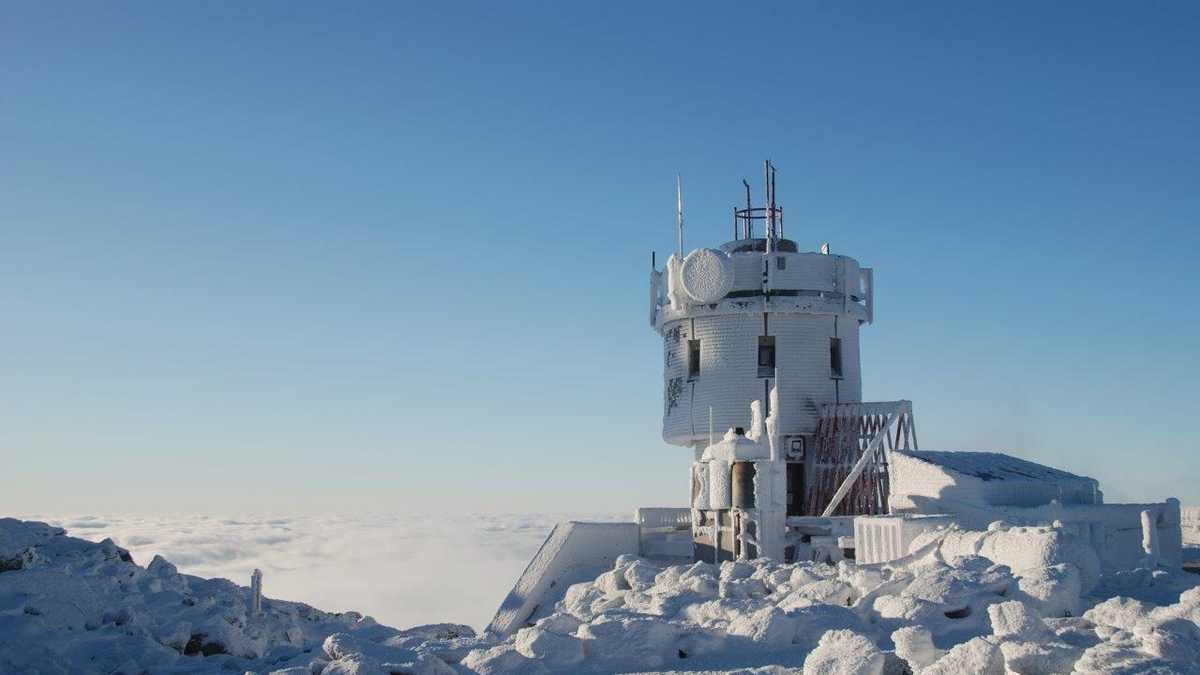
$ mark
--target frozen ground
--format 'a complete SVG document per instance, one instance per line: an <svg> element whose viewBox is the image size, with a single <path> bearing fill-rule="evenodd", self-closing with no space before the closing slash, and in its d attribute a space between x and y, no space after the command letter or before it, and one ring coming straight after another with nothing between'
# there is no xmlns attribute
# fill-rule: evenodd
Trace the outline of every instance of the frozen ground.
<svg viewBox="0 0 1200 675"><path fill-rule="evenodd" d="M435 622L455 622L481 629L490 619L504 597L555 523L567 519L628 520L631 514L537 514L438 515L434 514L250 517L119 515L24 515L19 517L66 528L72 536L98 542L108 537L131 553L135 562L146 566L155 555L161 555L187 575L225 578L246 586L254 567L264 570L266 595L302 602L331 611L356 610L389 625L406 626Z"/></svg>
<svg viewBox="0 0 1200 675"><path fill-rule="evenodd" d="M1103 574L1093 550L1055 528L1008 528L998 523L986 532L933 532L903 560L877 565L753 562L665 566L627 555L594 580L569 587L562 601L540 613L536 624L507 639L475 635L468 626L438 625L396 630L354 613L333 614L269 596L260 615L251 612L249 590L232 583L183 575L161 557L139 566L113 542L88 543L47 525L0 518L0 673L272 673L279 675L554 673L703 672L842 674L1171 673L1200 675L1200 576L1151 568ZM448 583L465 582L447 571Z"/></svg>

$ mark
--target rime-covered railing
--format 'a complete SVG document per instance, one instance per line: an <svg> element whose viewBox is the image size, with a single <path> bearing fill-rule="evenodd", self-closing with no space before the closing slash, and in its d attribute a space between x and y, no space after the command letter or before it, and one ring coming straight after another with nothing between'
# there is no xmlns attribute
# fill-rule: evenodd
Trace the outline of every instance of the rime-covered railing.
<svg viewBox="0 0 1200 675"><path fill-rule="evenodd" d="M642 507L635 510L635 520L642 530L654 531L685 530L691 527L691 512L690 508L664 507Z"/></svg>
<svg viewBox="0 0 1200 675"><path fill-rule="evenodd" d="M850 403L825 407L817 428L817 452L814 464L814 478L807 498L806 513L812 515L875 515L888 513L888 453L897 449L917 449L917 440L911 401L902 400L891 402Z"/></svg>
<svg viewBox="0 0 1200 675"><path fill-rule="evenodd" d="M679 508L643 507L635 510L635 519L639 532L639 553L645 557L692 557L693 551L692 516L690 508Z"/></svg>

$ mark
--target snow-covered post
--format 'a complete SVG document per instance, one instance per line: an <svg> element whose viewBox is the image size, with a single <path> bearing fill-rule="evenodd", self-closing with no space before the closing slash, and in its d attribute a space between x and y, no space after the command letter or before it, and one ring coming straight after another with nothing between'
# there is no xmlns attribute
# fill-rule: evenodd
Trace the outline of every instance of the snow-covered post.
<svg viewBox="0 0 1200 675"><path fill-rule="evenodd" d="M256 568L252 571L251 580L252 601L251 608L251 612L253 616L257 616L261 614L262 610L262 571Z"/></svg>
<svg viewBox="0 0 1200 675"><path fill-rule="evenodd" d="M1140 514L1143 538L1143 548L1146 555L1148 565L1153 566L1157 565L1159 554L1159 546L1157 530L1153 514L1148 510L1142 510Z"/></svg>
<svg viewBox="0 0 1200 675"><path fill-rule="evenodd" d="M757 462L757 469L755 478L757 527L756 534L759 555L780 562L784 561L786 522L786 494L787 490L785 464L780 446L779 431L782 426L782 410L779 403L779 372L776 368L773 386L769 392L768 403L770 414L759 423L761 428L759 442L767 442L769 449L768 460Z"/></svg>

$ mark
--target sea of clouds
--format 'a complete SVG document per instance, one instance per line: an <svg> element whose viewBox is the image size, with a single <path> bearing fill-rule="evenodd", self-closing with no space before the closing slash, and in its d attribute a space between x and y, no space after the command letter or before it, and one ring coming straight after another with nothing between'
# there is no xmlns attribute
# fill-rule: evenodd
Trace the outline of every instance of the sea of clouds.
<svg viewBox="0 0 1200 675"><path fill-rule="evenodd" d="M355 610L398 628L433 622L464 623L482 629L556 522L567 520L629 520L629 514L560 513L556 514L416 514L250 517L224 517L204 515L23 515L21 519L42 521L67 529L70 535L93 541L109 538L130 551L137 563L145 566L158 554L175 564L180 572L205 577L223 577L247 586L254 568L264 572L264 596L308 603L325 611Z"/></svg>

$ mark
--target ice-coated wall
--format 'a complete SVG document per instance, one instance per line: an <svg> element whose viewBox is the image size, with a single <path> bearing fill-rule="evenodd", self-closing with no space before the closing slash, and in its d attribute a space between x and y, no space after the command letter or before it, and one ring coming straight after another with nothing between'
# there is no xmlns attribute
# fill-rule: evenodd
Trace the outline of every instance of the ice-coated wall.
<svg viewBox="0 0 1200 675"><path fill-rule="evenodd" d="M1183 543L1190 546L1200 546L1200 507L1189 506L1181 508L1181 519Z"/></svg>
<svg viewBox="0 0 1200 675"><path fill-rule="evenodd" d="M813 432L823 404L862 401L857 320L842 317L768 312L765 324L762 314L732 314L680 320L666 329L664 344L664 385L667 391L664 414L663 435L668 442L684 445L707 441L711 405L715 431L720 434L732 427L751 427L750 401L763 400L774 383L774 377L760 377L757 362L760 336L767 335L775 338L776 364L780 379L780 401L784 412L782 434ZM831 337L840 337L843 363L842 378L830 376L830 341ZM688 341L696 339L701 342L699 374L689 379L687 357Z"/></svg>
<svg viewBox="0 0 1200 675"><path fill-rule="evenodd" d="M777 371L780 381L781 435L813 433L823 405L863 400L858 328L872 317L872 273L846 256L794 252L795 245L786 241L787 249L766 254L760 240L741 240L716 249L698 249L682 259L674 255L665 267L666 282L659 285L663 292L653 293L652 321L663 339L664 387L663 436L669 443L698 447L707 445L711 410L713 427L718 436L733 427L751 427L750 402L765 399ZM759 366L760 336L774 338L775 369L764 372ZM831 367L831 337L840 340L841 372L836 374ZM689 344L699 340L699 372L689 370Z"/></svg>

